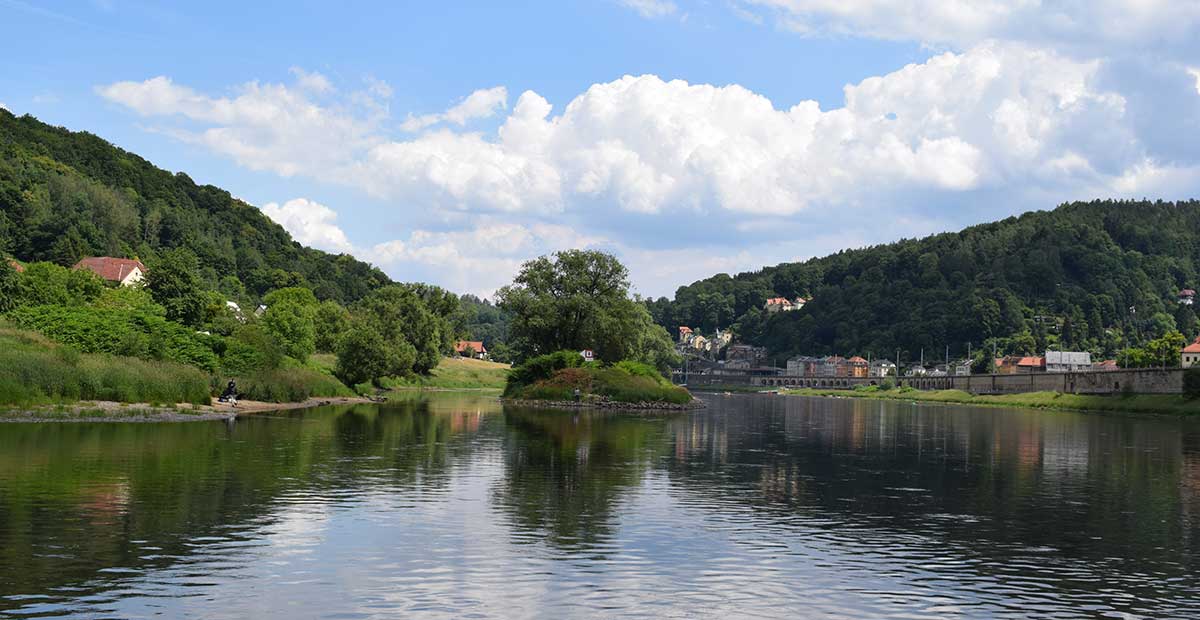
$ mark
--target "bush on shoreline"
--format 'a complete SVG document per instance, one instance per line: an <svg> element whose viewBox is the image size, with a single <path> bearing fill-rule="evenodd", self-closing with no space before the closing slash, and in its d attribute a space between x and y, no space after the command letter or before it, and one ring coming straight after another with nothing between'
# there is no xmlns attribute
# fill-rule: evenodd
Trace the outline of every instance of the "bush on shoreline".
<svg viewBox="0 0 1200 620"><path fill-rule="evenodd" d="M523 400L542 400L557 401L572 400L576 389L586 397L605 399L623 403L661 402L684 404L692 400L691 394L685 389L672 384L653 367L640 362L624 361L608 366L592 363L584 363L578 353L573 351L559 351L554 353L532 358L512 370L504 391L505 397Z"/></svg>
<svg viewBox="0 0 1200 620"><path fill-rule="evenodd" d="M210 397L209 379L207 374L195 368L172 362L150 362L134 358L101 354L82 354L72 348L55 345L41 336L15 330L0 328L0 405L35 405L86 400L100 400L126 402L208 404Z"/></svg>

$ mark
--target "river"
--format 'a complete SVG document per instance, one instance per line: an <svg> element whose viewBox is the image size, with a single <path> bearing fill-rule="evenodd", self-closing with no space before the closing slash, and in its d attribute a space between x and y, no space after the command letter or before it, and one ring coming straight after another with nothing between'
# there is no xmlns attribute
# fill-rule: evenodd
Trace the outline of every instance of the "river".
<svg viewBox="0 0 1200 620"><path fill-rule="evenodd" d="M0 424L0 617L237 618L648 618L1200 618L1200 421L761 395L705 396L706 410L659 416L504 409L493 397L434 393L383 406L357 405L252 417L226 422Z"/></svg>

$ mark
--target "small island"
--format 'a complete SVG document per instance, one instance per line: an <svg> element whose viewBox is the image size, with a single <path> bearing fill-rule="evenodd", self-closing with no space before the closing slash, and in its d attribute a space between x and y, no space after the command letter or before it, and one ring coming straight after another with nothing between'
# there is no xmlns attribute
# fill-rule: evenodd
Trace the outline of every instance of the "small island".
<svg viewBox="0 0 1200 620"><path fill-rule="evenodd" d="M503 396L507 403L565 408L599 408L653 410L682 410L704 406L684 388L672 384L664 374L681 362L668 332L654 322L645 305L629 293L628 270L612 255L597 251L569 250L525 262L512 284L497 291L498 306L511 314L510 337L518 362L509 373Z"/></svg>

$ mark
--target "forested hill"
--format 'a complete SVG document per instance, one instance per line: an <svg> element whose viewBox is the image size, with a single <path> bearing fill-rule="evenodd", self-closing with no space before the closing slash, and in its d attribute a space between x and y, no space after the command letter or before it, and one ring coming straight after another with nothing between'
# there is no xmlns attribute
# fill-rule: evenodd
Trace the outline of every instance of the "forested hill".
<svg viewBox="0 0 1200 620"><path fill-rule="evenodd" d="M85 256L136 257L150 262L161 249L184 247L197 254L207 286L236 298L257 297L272 289L298 285L310 287L318 297L346 303L363 297L367 292L391 281L379 270L348 255L334 255L301 246L281 227L254 208L217 187L195 184L185 173L172 174L93 135L50 126L30 116L17 117L0 108L0 255L8 253L23 261L49 261L68 266Z"/></svg>
<svg viewBox="0 0 1200 620"><path fill-rule="evenodd" d="M679 288L673 300L661 299L648 302L656 320L673 332L680 324L707 331L732 326L741 340L769 347L776 355L794 353L892 356L899 347L908 359L921 349L940 358L948 345L953 356L963 355L968 343L1011 353L1031 353L1056 345L1068 350L1088 350L1110 356L1128 345L1140 344L1178 329L1189 339L1198 335L1193 307L1177 303L1180 290L1200 288L1200 202L1099 201L1064 205L1052 211L1033 212L956 232L838 253L830 256L731 276L723 274ZM804 309L768 315L762 308L766 298L813 296Z"/></svg>

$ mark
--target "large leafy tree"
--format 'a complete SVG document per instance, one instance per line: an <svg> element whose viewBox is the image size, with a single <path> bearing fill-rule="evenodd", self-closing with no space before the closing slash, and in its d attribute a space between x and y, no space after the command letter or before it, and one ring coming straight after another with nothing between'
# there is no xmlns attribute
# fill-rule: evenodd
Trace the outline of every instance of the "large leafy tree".
<svg viewBox="0 0 1200 620"><path fill-rule="evenodd" d="M406 355L396 356L386 375L402 375L410 373L426 374L436 367L441 357L444 342L442 332L445 322L440 317L429 310L421 298L410 286L392 285L377 289L352 306L352 313L382 337L387 346L400 350L414 349L416 354L411 359Z"/></svg>
<svg viewBox="0 0 1200 620"><path fill-rule="evenodd" d="M501 289L497 294L498 306L511 315L510 337L520 359L562 350L592 349L602 361L611 363L626 359L645 361L664 369L674 362L670 337L663 328L655 324L646 306L629 296L628 271L613 255L597 251L569 250L538 258L525 263L512 284Z"/></svg>
<svg viewBox="0 0 1200 620"><path fill-rule="evenodd" d="M285 353L293 358L303 361L316 350L316 319L319 305L312 291L306 288L290 287L270 292L264 299L267 309L262 318L264 329L279 341Z"/></svg>
<svg viewBox="0 0 1200 620"><path fill-rule="evenodd" d="M199 260L193 252L183 247L162 252L157 259L149 265L146 277L146 284L156 302L165 308L167 319L187 325L198 326L203 319L208 302L199 274Z"/></svg>

